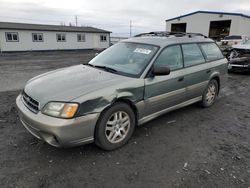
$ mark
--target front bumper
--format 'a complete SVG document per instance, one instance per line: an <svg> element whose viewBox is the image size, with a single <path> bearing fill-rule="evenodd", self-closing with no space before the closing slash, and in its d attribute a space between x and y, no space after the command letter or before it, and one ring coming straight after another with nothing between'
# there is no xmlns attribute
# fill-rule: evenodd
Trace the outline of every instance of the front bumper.
<svg viewBox="0 0 250 188"><path fill-rule="evenodd" d="M243 68L250 69L250 65L238 64L229 64L228 67L228 69L237 68Z"/></svg>
<svg viewBox="0 0 250 188"><path fill-rule="evenodd" d="M230 62L229 60L228 69L229 71L236 70L250 70L250 57L240 57L242 58L238 58L232 59Z"/></svg>
<svg viewBox="0 0 250 188"><path fill-rule="evenodd" d="M19 95L16 100L16 104L18 108L20 120L26 129L33 135L39 139L43 140L49 144L56 147L71 147L84 144L94 142L94 132L96 124L100 114L96 113L83 116L72 119L63 119L51 117L43 114L40 111L36 114L30 111L23 103L21 99L21 95Z"/></svg>
<svg viewBox="0 0 250 188"><path fill-rule="evenodd" d="M250 70L250 63L241 62L243 63L240 62L236 63L230 63L230 61L228 65L228 69L229 71L238 70Z"/></svg>

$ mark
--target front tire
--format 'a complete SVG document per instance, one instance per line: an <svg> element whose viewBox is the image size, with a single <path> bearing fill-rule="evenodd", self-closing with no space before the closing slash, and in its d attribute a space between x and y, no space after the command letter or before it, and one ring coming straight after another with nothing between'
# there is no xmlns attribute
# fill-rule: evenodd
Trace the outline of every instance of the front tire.
<svg viewBox="0 0 250 188"><path fill-rule="evenodd" d="M212 106L214 103L217 97L219 88L218 86L218 82L214 79L209 82L207 87L204 92L202 98L201 105L206 108Z"/></svg>
<svg viewBox="0 0 250 188"><path fill-rule="evenodd" d="M101 148L105 150L113 150L118 148L126 144L131 137L134 131L135 127L135 115L132 109L125 103L120 102L116 103L105 111L101 115L96 127L95 132L95 144Z"/></svg>

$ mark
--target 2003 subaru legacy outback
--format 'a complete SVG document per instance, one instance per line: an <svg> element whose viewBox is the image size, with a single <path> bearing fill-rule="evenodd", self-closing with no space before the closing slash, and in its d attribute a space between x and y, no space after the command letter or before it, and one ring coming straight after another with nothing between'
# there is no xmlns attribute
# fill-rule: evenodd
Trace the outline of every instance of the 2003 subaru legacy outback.
<svg viewBox="0 0 250 188"><path fill-rule="evenodd" d="M28 81L23 91L16 99L21 121L28 131L35 136L56 147L68 147L93 142L105 150L115 149L125 144L131 137L136 125L142 124L162 114L199 101L205 107L211 106L215 100L221 84L221 75L227 72L227 61L213 40L200 36L189 34L175 35L168 32L164 37L154 36L142 36L126 40L107 49L97 56L86 65L80 65L64 68L40 75Z"/></svg>

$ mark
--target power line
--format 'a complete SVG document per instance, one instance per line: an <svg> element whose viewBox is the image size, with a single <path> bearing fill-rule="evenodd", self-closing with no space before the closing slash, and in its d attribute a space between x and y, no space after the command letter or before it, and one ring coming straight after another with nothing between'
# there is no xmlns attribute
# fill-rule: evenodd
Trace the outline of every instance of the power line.
<svg viewBox="0 0 250 188"><path fill-rule="evenodd" d="M75 23L77 27L78 25L78 19L76 14L75 19Z"/></svg>
<svg viewBox="0 0 250 188"><path fill-rule="evenodd" d="M132 37L132 20L130 20L130 37Z"/></svg>

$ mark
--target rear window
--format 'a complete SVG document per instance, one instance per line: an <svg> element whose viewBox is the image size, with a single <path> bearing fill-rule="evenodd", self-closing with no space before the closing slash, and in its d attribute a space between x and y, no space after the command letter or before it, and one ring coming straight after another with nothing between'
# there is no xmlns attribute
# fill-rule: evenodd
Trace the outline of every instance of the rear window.
<svg viewBox="0 0 250 188"><path fill-rule="evenodd" d="M240 36L227 36L223 39L226 40L239 40L243 38Z"/></svg>
<svg viewBox="0 0 250 188"><path fill-rule="evenodd" d="M221 59L224 58L224 57L217 45L214 43L203 43L205 44L200 44L201 48L204 53L206 60L210 61L215 60Z"/></svg>
<svg viewBox="0 0 250 188"><path fill-rule="evenodd" d="M195 65L200 64L205 62L205 60L201 51L198 45L196 44L183 44L182 46L184 59L184 63L185 67L189 67Z"/></svg>

